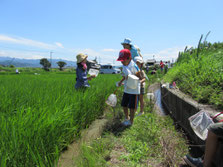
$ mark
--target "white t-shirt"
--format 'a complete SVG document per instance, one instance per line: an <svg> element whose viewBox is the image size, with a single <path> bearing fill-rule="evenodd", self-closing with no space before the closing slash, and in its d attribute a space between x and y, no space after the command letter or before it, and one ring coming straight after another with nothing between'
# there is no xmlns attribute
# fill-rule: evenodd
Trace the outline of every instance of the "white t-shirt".
<svg viewBox="0 0 223 167"><path fill-rule="evenodd" d="M129 64L130 65L124 66L123 64L123 69L122 71L124 76L127 78L127 76L131 74L132 75L136 74L139 70L140 71L137 65L131 60ZM140 94L140 83L139 81L136 89L132 89L128 87L127 86L127 79L125 79L124 84L124 92L130 94Z"/></svg>

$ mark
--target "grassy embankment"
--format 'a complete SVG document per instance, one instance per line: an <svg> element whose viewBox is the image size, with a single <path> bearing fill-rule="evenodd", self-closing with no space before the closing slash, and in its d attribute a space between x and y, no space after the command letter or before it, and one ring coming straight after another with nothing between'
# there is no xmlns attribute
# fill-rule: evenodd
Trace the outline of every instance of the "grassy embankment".
<svg viewBox="0 0 223 167"><path fill-rule="evenodd" d="M65 74L45 73L45 72L40 75L29 75L22 73L18 75L0 75L0 83L1 87L0 92L0 127L1 131L0 146L0 167L25 167L36 166L45 167L54 166L55 162L59 157L59 153L73 140L74 136L78 137L81 129L86 127L99 116L102 115L105 105L105 101L108 96L115 88L115 82L120 79L120 75L100 75L90 82L91 88L84 92L85 93L74 90L75 78L75 74Z"/></svg>
<svg viewBox="0 0 223 167"><path fill-rule="evenodd" d="M202 103L212 104L214 106L219 109L223 109L223 43L216 43L212 44L201 44L198 54L197 53L198 49L194 49L186 50L179 55L177 62L173 68L165 75L164 80L171 83L175 81L180 90L192 96L196 100Z"/></svg>

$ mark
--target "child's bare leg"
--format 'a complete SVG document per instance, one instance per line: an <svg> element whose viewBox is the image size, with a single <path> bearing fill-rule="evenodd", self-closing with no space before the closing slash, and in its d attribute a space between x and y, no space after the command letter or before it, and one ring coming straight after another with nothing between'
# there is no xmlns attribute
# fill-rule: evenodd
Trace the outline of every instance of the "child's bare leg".
<svg viewBox="0 0 223 167"><path fill-rule="evenodd" d="M130 121L132 125L133 123L135 113L135 109L130 109Z"/></svg>
<svg viewBox="0 0 223 167"><path fill-rule="evenodd" d="M206 140L205 150L204 163L204 167L211 167L211 164L214 156L217 149L218 140L218 136L213 133L214 132L208 131L208 136Z"/></svg>
<svg viewBox="0 0 223 167"><path fill-rule="evenodd" d="M144 106L144 102L143 95L141 93L139 99L140 97L140 112L143 113Z"/></svg>
<svg viewBox="0 0 223 167"><path fill-rule="evenodd" d="M128 119L128 107L123 107L124 113L125 115L125 119Z"/></svg>

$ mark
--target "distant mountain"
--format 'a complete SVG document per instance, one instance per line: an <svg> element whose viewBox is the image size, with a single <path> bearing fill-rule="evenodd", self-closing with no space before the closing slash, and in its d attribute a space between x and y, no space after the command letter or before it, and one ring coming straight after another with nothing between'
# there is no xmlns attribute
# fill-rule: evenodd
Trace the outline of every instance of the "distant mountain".
<svg viewBox="0 0 223 167"><path fill-rule="evenodd" d="M16 67L43 67L40 64L40 59L23 59L8 57L0 57L0 65L6 65L4 66L14 65ZM59 66L56 63L59 61L63 61L67 63L68 64L64 67L76 67L76 62L72 61L65 60L61 59L52 59L52 66L53 68L57 68ZM48 60L50 61L49 58Z"/></svg>

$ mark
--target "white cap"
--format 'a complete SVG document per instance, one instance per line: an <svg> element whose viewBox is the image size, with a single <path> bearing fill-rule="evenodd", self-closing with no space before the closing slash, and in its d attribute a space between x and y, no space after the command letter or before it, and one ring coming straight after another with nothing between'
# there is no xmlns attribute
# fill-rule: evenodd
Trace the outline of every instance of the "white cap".
<svg viewBox="0 0 223 167"><path fill-rule="evenodd" d="M142 57L138 56L134 58L134 61L137 62L141 63L142 65L143 61Z"/></svg>

